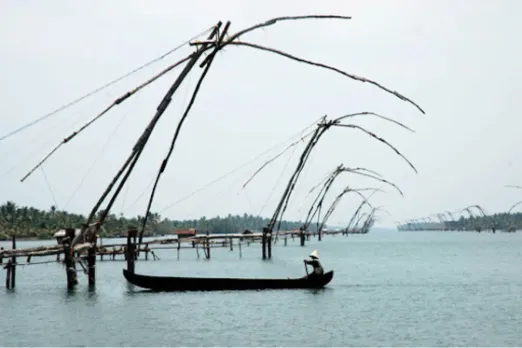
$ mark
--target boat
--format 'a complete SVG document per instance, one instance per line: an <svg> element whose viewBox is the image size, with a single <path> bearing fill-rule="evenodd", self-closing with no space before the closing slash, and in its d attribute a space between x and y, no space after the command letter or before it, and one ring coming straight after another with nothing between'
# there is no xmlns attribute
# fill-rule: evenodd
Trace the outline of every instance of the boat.
<svg viewBox="0 0 522 348"><path fill-rule="evenodd" d="M128 282L139 287L155 291L208 291L231 290L253 290L276 289L315 289L322 288L328 284L333 278L333 271L327 272L320 276L312 276L308 275L300 278L276 279L236 278L212 278L155 276L138 274L130 272L126 269L123 269L123 274Z"/></svg>

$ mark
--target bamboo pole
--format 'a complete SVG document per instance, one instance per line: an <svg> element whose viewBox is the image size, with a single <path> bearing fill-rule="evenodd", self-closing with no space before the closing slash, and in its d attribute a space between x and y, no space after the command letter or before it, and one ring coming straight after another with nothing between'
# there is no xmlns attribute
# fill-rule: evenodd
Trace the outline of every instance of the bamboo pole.
<svg viewBox="0 0 522 348"><path fill-rule="evenodd" d="M133 239L136 239L137 229L133 228L129 228L128 232L127 233L127 246L126 251L127 269L130 273L134 273L135 269L135 244L133 243Z"/></svg>
<svg viewBox="0 0 522 348"><path fill-rule="evenodd" d="M95 286L96 280L96 268L95 270L96 264L96 235L95 235L91 245L88 250L88 255L87 259L88 263L88 283L90 287Z"/></svg>
<svg viewBox="0 0 522 348"><path fill-rule="evenodd" d="M117 197L131 173L139 158L157 123L170 103L172 97L204 51L205 45L203 49L196 51L188 62L183 70L168 91L158 106L157 111L140 137L137 141L131 153L120 170L118 172L93 208L79 236L84 234L87 225L91 222L101 205L112 189L116 182L126 169L128 169L125 175L122 179L111 199L102 213L98 223L97 227L103 223ZM209 37L210 40L217 33L218 29L221 25L220 21ZM142 240L142 233L140 233L140 245ZM75 239L72 246L78 241Z"/></svg>
<svg viewBox="0 0 522 348"><path fill-rule="evenodd" d="M64 261L66 270L67 284L67 289L72 289L78 283L77 278L75 262L73 256L73 250L70 245L70 237L66 236L62 241L64 250Z"/></svg>
<svg viewBox="0 0 522 348"><path fill-rule="evenodd" d="M11 269L12 271L11 262L13 261L9 260L7 264L4 268L5 270L6 268L6 288L8 289L12 288L10 287L11 281Z"/></svg>
<svg viewBox="0 0 522 348"><path fill-rule="evenodd" d="M11 270L11 288L13 289L15 288L16 280L16 262L17 264L16 256L12 256L11 261L12 259ZM12 238L12 250L16 250L16 235L17 234L13 233Z"/></svg>

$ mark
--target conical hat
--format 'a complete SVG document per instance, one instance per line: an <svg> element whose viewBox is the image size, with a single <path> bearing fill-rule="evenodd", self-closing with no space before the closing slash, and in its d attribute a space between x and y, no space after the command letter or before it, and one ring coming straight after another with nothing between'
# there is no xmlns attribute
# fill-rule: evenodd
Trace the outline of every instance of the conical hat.
<svg viewBox="0 0 522 348"><path fill-rule="evenodd" d="M309 256L313 258L317 258L317 259L319 258L317 250L314 250Z"/></svg>

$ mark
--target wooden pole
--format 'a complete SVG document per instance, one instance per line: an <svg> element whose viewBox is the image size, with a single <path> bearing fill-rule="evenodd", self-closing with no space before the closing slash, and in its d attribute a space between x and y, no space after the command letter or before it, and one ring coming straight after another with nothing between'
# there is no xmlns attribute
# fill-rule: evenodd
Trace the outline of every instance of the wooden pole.
<svg viewBox="0 0 522 348"><path fill-rule="evenodd" d="M132 242L136 240L137 230L136 228L129 228L127 234L127 246L126 255L127 265L127 269L130 273L134 273L135 269L135 244Z"/></svg>
<svg viewBox="0 0 522 348"><path fill-rule="evenodd" d="M284 246L287 246L287 237L285 234L284 241Z"/></svg>
<svg viewBox="0 0 522 348"><path fill-rule="evenodd" d="M139 252L139 248L136 248L137 242L137 229L135 234L134 232L132 239L133 237L133 246L134 246L133 250L133 254L130 255L133 255L134 260L137 260L138 258Z"/></svg>
<svg viewBox="0 0 522 348"><path fill-rule="evenodd" d="M180 240L179 238L181 237L178 237L177 246L177 258L179 261L180 253L181 244L180 246Z"/></svg>
<svg viewBox="0 0 522 348"><path fill-rule="evenodd" d="M16 257L14 256L10 259L12 260L11 273L11 288L14 289L15 287L16 279ZM16 248L16 237L15 233L13 233L12 238L12 249L15 250Z"/></svg>
<svg viewBox="0 0 522 348"><path fill-rule="evenodd" d="M209 235L209 231L207 231L206 234L207 235L206 242L206 255L207 259L210 259L210 242L208 237Z"/></svg>
<svg viewBox="0 0 522 348"><path fill-rule="evenodd" d="M64 250L64 260L66 271L67 281L67 285L68 289L72 289L78 282L77 280L76 267L70 242L71 242L71 238L67 235L62 241L63 246Z"/></svg>
<svg viewBox="0 0 522 348"><path fill-rule="evenodd" d="M229 238L230 247L230 251L233 251L233 239L231 238Z"/></svg>
<svg viewBox="0 0 522 348"><path fill-rule="evenodd" d="M9 260L4 268L5 270L6 268L6 288L9 289L10 289L11 273L11 260Z"/></svg>
<svg viewBox="0 0 522 348"><path fill-rule="evenodd" d="M88 250L87 263L88 261L88 283L91 287L95 285L96 281L95 282L96 274L95 268L96 264L96 245L97 239L96 235L94 235L91 242L91 246ZM94 230L93 233L97 233Z"/></svg>
<svg viewBox="0 0 522 348"><path fill-rule="evenodd" d="M241 244L241 240L240 240L238 245L239 247L239 253L241 259L242 257L242 251Z"/></svg>
<svg viewBox="0 0 522 348"><path fill-rule="evenodd" d="M272 234L270 230L267 234L267 255L268 259L271 259L272 253Z"/></svg>
<svg viewBox="0 0 522 348"><path fill-rule="evenodd" d="M262 233L262 259L266 259L267 257L266 251L267 253L266 246L267 236L268 228L264 227Z"/></svg>
<svg viewBox="0 0 522 348"><path fill-rule="evenodd" d="M303 228L300 228L300 244L303 248L305 245L305 239L304 232Z"/></svg>

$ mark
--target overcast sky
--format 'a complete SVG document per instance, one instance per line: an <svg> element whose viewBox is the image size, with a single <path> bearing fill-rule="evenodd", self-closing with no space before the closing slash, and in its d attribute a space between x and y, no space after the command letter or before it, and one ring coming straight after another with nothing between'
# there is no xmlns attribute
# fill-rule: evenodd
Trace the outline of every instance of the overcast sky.
<svg viewBox="0 0 522 348"><path fill-rule="evenodd" d="M185 125L166 171L162 178L151 210L173 219L234 214L271 215L304 147L304 143L279 158L242 190L242 185L266 161L295 140L303 130L325 114L332 118L355 112L372 111L405 123L415 134L388 122L365 116L350 121L377 133L395 146L418 168L418 175L387 146L354 129L329 129L314 151L297 186L284 218L295 220L304 218L313 197L306 195L311 188L338 165L370 168L401 187L404 197L383 184L348 173L338 179L328 199L328 205L344 187L381 187L387 192L375 194L370 201L391 213L379 213L379 225L392 226L394 222L478 204L489 213L505 211L522 196L522 191L505 188L506 184L522 184L522 149L520 145L522 57L520 45L522 1L414 1L274 1L144 1L124 0L79 2L75 1L0 1L0 137L85 94L155 58L222 21L232 20L230 33L279 15L332 14L352 16L351 21L319 20L280 23L244 36L240 39L273 47L308 59L322 62L376 81L411 98L427 112L424 116L413 106L369 84L358 82L329 72L246 47L228 47L217 56ZM87 214L131 151L133 145L154 113L159 102L181 69L175 70L113 110L59 150L23 183L19 180L59 142L123 94L192 51L188 45L143 70L17 134L0 141L0 200L47 209L54 204L60 209ZM158 125L126 187L113 208L115 214L144 215L152 181L166 153L175 128L202 69L195 68L187 78ZM331 224L347 223L361 198L347 194L330 220ZM247 162L245 166L186 199L192 193ZM270 149L264 156L252 159Z"/></svg>

